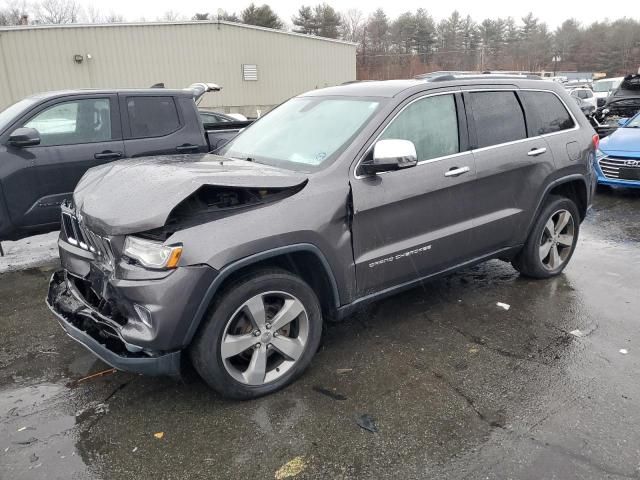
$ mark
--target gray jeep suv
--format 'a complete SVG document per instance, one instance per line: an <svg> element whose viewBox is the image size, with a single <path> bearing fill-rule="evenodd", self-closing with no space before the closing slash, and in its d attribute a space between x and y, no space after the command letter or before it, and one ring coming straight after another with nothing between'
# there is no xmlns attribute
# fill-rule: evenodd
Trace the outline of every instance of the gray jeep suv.
<svg viewBox="0 0 640 480"><path fill-rule="evenodd" d="M342 318L364 304L457 269L495 258L509 261L524 275L542 279L562 273L572 255L596 183L592 164L598 136L561 85L541 80L491 77L463 78L448 76L435 79L357 83L311 91L287 101L241 133L217 153L124 160L91 169L75 189L73 204L64 205L59 243L62 269L52 277L47 301L66 333L107 363L121 370L158 375L179 375L183 361L189 360L206 383L226 397L245 399L270 393L290 383L308 367L320 343L323 321Z"/></svg>

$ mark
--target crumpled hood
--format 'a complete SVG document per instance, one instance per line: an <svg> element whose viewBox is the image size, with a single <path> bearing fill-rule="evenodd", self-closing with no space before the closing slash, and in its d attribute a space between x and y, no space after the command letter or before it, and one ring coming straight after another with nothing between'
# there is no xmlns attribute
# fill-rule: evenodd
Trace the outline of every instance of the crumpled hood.
<svg viewBox="0 0 640 480"><path fill-rule="evenodd" d="M210 154L164 156L129 159L110 163L90 169L81 179L74 192L74 203L87 226L108 235L117 235L141 232L161 227L165 224L168 216L175 206L202 186L209 185L228 187L283 188L299 186L308 179L305 174L247 161L230 159Z"/></svg>

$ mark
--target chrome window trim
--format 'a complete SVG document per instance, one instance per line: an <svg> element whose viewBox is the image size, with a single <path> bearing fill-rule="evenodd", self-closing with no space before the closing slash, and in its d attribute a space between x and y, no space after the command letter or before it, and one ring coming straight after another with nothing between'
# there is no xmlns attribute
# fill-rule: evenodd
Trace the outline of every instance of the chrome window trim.
<svg viewBox="0 0 640 480"><path fill-rule="evenodd" d="M556 96L570 116L574 124L572 128L512 141L480 148L472 149L457 153L425 160L421 160L417 162L416 167L426 164L449 159L471 153L484 151L490 149L517 144L523 142L578 130L580 129L580 125L573 113L564 100L555 92L551 90L527 88L499 88L492 87L486 88L453 90L442 92L429 93L416 98L405 105L401 110L397 112L384 128L375 138L367 150L359 158L353 170L354 178L358 180L372 177L372 175L360 175L356 174L357 170L372 146L376 143L389 126L404 110L415 102L430 97L444 95L453 95L457 93L490 92L539 92L550 93ZM403 170L395 170L397 171L379 172L374 174L374 176L397 172Z"/></svg>
<svg viewBox="0 0 640 480"><path fill-rule="evenodd" d="M377 142L387 129L406 108L418 101L431 97L446 95L450 95L452 96L456 93L460 92L460 90L448 90L450 91L430 93L420 96L412 100L400 109L387 124L384 128L375 138L369 147L357 162L353 171L355 179L362 179L372 177L369 175L357 175L357 170L372 146ZM462 155L471 152L468 149L467 151L454 153L446 156L438 157L431 159L419 160L416 165L416 167L421 165ZM388 174L393 172L389 171L387 172L379 172L374 175Z"/></svg>
<svg viewBox="0 0 640 480"><path fill-rule="evenodd" d="M537 89L525 88L517 91L527 91L540 92L551 93L556 96L561 103L569 114L574 124L574 128L566 129L555 132L548 133L537 136L545 138L543 137L551 136L568 132L575 131L580 129L580 125L573 113L564 100L555 92L551 90ZM530 137L533 138L538 138L536 137Z"/></svg>

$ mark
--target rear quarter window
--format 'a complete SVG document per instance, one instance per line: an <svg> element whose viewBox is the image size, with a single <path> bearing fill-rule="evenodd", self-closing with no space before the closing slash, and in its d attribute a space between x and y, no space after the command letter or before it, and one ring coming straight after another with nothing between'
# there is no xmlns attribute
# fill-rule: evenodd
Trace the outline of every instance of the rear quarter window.
<svg viewBox="0 0 640 480"><path fill-rule="evenodd" d="M527 118L529 126L529 136L531 137L556 132L573 128L575 124L571 116L562 102L556 95L550 92L543 92L521 91L519 94L527 113Z"/></svg>
<svg viewBox="0 0 640 480"><path fill-rule="evenodd" d="M527 138L524 114L514 91L505 91L503 92L471 92L470 96L477 138L477 149Z"/></svg>
<svg viewBox="0 0 640 480"><path fill-rule="evenodd" d="M167 135L176 131L180 126L180 122L176 106L173 97L140 96L140 97L127 97L127 108L132 138L156 137Z"/></svg>

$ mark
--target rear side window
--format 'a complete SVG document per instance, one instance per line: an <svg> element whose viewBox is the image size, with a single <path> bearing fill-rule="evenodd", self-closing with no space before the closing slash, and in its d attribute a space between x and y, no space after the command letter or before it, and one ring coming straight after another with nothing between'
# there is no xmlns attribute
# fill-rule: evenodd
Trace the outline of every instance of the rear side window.
<svg viewBox="0 0 640 480"><path fill-rule="evenodd" d="M127 108L132 138L156 137L167 135L177 130L180 125L178 114L173 97L160 97L143 96L139 97L127 97Z"/></svg>
<svg viewBox="0 0 640 480"><path fill-rule="evenodd" d="M550 92L543 92L521 91L519 94L527 113L529 124L529 137L551 133L573 128L575 124L566 108L557 96Z"/></svg>
<svg viewBox="0 0 640 480"><path fill-rule="evenodd" d="M527 137L524 117L522 109L514 92L474 92L470 93L471 104L475 121L475 126L477 137L478 148L519 140Z"/></svg>
<svg viewBox="0 0 640 480"><path fill-rule="evenodd" d="M421 161L453 154L459 152L459 144L458 125L455 101L453 95L438 95L417 100L404 109L389 125L380 137L382 139L400 139L412 141L415 146L418 160Z"/></svg>

